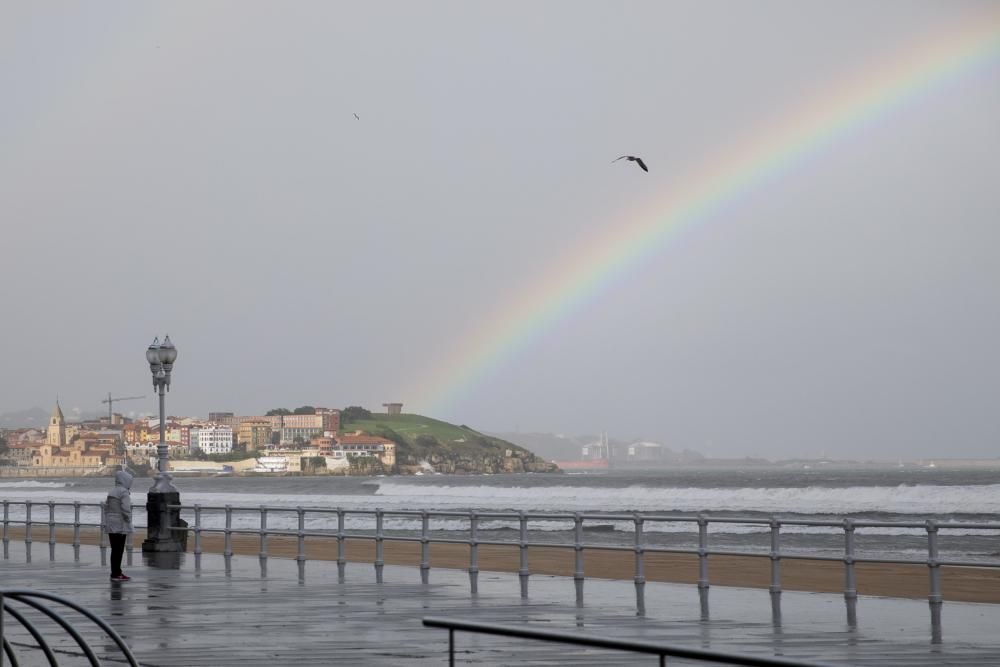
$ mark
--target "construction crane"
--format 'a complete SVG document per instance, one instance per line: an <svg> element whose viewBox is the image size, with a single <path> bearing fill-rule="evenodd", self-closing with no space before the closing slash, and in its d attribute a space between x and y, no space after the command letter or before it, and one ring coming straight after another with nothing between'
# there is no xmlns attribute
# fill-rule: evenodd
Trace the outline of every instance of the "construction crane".
<svg viewBox="0 0 1000 667"><path fill-rule="evenodd" d="M108 427L112 426L113 416L113 404L119 401L136 400L145 398L145 396L119 397L112 397L109 391L107 399L103 399L101 403L108 403L109 416Z"/></svg>

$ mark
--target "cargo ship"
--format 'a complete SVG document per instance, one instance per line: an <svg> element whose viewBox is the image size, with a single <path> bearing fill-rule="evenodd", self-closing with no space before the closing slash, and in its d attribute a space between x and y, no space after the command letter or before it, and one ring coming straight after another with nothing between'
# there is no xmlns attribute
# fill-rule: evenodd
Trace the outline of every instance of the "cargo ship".
<svg viewBox="0 0 1000 667"><path fill-rule="evenodd" d="M598 442L587 445L582 448L582 458L578 460L551 461L563 471L601 471L610 469L610 449L606 431L602 433Z"/></svg>
<svg viewBox="0 0 1000 667"><path fill-rule="evenodd" d="M562 470L571 472L580 471L596 471L607 470L610 468L608 459L600 458L602 459L580 460L558 461L551 461Z"/></svg>

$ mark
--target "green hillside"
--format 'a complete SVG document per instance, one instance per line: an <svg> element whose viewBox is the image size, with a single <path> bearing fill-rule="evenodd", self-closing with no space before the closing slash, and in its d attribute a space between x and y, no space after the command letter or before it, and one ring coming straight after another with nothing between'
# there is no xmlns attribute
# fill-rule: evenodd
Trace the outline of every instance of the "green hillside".
<svg viewBox="0 0 1000 667"><path fill-rule="evenodd" d="M550 472L558 469L522 447L501 439L485 435L465 425L456 425L416 414L387 415L383 414L373 414L364 417L346 418L341 425L342 432L349 433L356 431L389 439L397 444L397 463L401 472L419 470L422 461L428 462L439 472L495 473L500 472Z"/></svg>

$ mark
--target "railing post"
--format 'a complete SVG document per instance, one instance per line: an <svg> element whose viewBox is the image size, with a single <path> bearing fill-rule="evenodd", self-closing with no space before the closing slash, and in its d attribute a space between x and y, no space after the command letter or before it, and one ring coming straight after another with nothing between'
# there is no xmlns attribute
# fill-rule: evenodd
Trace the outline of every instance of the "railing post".
<svg viewBox="0 0 1000 667"><path fill-rule="evenodd" d="M708 518L703 514L698 514L697 521L699 535L698 558L698 573L697 588L704 590L709 588L708 563Z"/></svg>
<svg viewBox="0 0 1000 667"><path fill-rule="evenodd" d="M102 566L107 566L107 550L109 546L109 540L106 528L106 501L99 502L100 520L100 526L99 545L101 556L101 562Z"/></svg>
<svg viewBox="0 0 1000 667"><path fill-rule="evenodd" d="M74 501L73 539L72 544L74 551L74 560L79 562L80 544L80 531L81 525L80 514L81 506L80 501Z"/></svg>
<svg viewBox="0 0 1000 667"><path fill-rule="evenodd" d="M844 597L848 600L855 600L857 596L855 569L855 529L854 520L846 517L843 521L843 526L845 538L845 549L844 558L845 570Z"/></svg>
<svg viewBox="0 0 1000 667"><path fill-rule="evenodd" d="M472 595L478 594L478 575L479 571L478 564L478 514L474 511L470 511L470 538L469 542L470 552L470 562L468 570L470 582L470 591Z"/></svg>
<svg viewBox="0 0 1000 667"><path fill-rule="evenodd" d="M305 509L299 505L296 509L298 522L297 543L297 554L296 559L298 567L299 580L304 581L306 556L305 551Z"/></svg>
<svg viewBox="0 0 1000 667"><path fill-rule="evenodd" d="M781 559L780 542L780 522L772 515L769 520L770 532L770 551L768 555L770 560L770 579L769 592L771 605L772 623L775 627L781 627L782 623L781 598L780 563Z"/></svg>
<svg viewBox="0 0 1000 667"><path fill-rule="evenodd" d="M772 516L769 523L770 527L770 533L771 549L769 554L770 562L770 585L769 589L772 594L781 594L780 569L781 554L780 549L780 522L776 518Z"/></svg>
<svg viewBox="0 0 1000 667"><path fill-rule="evenodd" d="M934 606L942 604L942 595L940 585L940 564L938 558L938 533L939 529L935 520L931 519L926 521L926 528L928 540L928 558L927 563L929 571L929 591L928 600L930 605Z"/></svg>
<svg viewBox="0 0 1000 667"><path fill-rule="evenodd" d="M30 500L26 500L25 505L25 509L26 513L25 518L25 534L24 541L30 552L30 546L32 542L32 519L31 515L32 503Z"/></svg>
<svg viewBox="0 0 1000 667"><path fill-rule="evenodd" d="M341 584L345 581L346 567L345 530L345 511L341 508L337 508L338 523L337 536L337 554L338 580Z"/></svg>
<svg viewBox="0 0 1000 667"><path fill-rule="evenodd" d="M126 566L131 567L133 564L133 555L134 549L133 534L129 532L126 536L125 547L126 562Z"/></svg>
<svg viewBox="0 0 1000 667"><path fill-rule="evenodd" d="M645 603L644 590L646 581L644 574L644 561L643 528L644 519L639 512L634 512L634 533L635 539L634 543L635 565L634 584L635 582L637 615L641 616L645 616Z"/></svg>
<svg viewBox="0 0 1000 667"><path fill-rule="evenodd" d="M30 500L27 500L25 504L26 509L25 528L25 535L24 540L25 546L26 562L31 562L32 532L32 525L31 510L32 504Z"/></svg>
<svg viewBox="0 0 1000 667"><path fill-rule="evenodd" d="M421 581L424 585L429 583L429 572L430 568L429 561L429 513L425 510L421 510L421 546L420 565Z"/></svg>
<svg viewBox="0 0 1000 667"><path fill-rule="evenodd" d="M202 553L202 543L201 538L202 528L201 515L202 509L200 504L194 504L194 541L193 554L199 557Z"/></svg>
<svg viewBox="0 0 1000 667"><path fill-rule="evenodd" d="M194 515L194 528L193 526L194 540L193 553L196 576L200 576L201 564L202 547L201 536L201 526L202 528L201 513L202 509L200 505L196 503L193 507Z"/></svg>
<svg viewBox="0 0 1000 667"><path fill-rule="evenodd" d="M9 534L9 501L5 499L3 502L3 514L2 535L2 539L4 551L4 559L9 559L9 543L10 539Z"/></svg>
<svg viewBox="0 0 1000 667"><path fill-rule="evenodd" d="M54 560L55 556L56 533L55 510L55 504L53 500L49 500L48 503L48 534L49 554L50 560Z"/></svg>
<svg viewBox="0 0 1000 667"><path fill-rule="evenodd" d="M233 555L232 542L232 519L233 515L232 506L226 503L225 508L224 544L223 554L227 559Z"/></svg>
<svg viewBox="0 0 1000 667"><path fill-rule="evenodd" d="M384 554L383 551L383 510L376 507L375 559L374 563L376 574L376 583L383 583Z"/></svg>
<svg viewBox="0 0 1000 667"><path fill-rule="evenodd" d="M583 549L583 519L580 513L576 512L574 516L574 581L576 592L576 602L578 606L583 606L584 572Z"/></svg>
<svg viewBox="0 0 1000 667"><path fill-rule="evenodd" d="M266 576L266 565L268 556L267 551L267 507L261 504L260 509L259 559L261 570L261 576Z"/></svg>
<svg viewBox="0 0 1000 667"><path fill-rule="evenodd" d="M522 598L528 598L528 585L530 573L528 562L528 517L523 510L519 512L519 530L520 534L519 551L520 560L519 567L519 575L521 594Z"/></svg>

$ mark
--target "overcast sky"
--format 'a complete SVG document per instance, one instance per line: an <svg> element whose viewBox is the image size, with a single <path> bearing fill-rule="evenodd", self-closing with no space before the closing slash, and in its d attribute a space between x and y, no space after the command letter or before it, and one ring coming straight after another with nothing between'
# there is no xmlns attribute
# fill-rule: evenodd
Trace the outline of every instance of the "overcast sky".
<svg viewBox="0 0 1000 667"><path fill-rule="evenodd" d="M705 160L899 53L969 20L999 21L991 2L314 2L240 2L5 3L0 11L0 310L0 412L54 403L95 411L105 393L151 396L122 409L153 409L144 349L155 335L169 333L179 349L168 411L180 415L227 409L248 415L279 406L404 403L407 410L427 409L432 397L409 394L487 317L534 288L580 239L622 223L622 211L648 208ZM514 353L435 416L483 429L587 433L607 429L613 438L642 437L716 456L997 457L1000 453L1000 66L995 58L842 137L662 250ZM624 153L642 155L651 173L611 159Z"/></svg>

